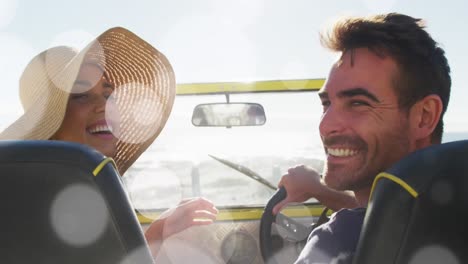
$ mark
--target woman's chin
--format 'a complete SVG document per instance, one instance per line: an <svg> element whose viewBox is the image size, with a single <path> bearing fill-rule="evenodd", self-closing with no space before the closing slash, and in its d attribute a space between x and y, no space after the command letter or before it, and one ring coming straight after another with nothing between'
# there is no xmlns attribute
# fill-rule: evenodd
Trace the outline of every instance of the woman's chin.
<svg viewBox="0 0 468 264"><path fill-rule="evenodd" d="M108 157L109 157L113 158L116 152L116 144L114 143L110 144L106 144L92 145L90 146L97 150L104 155Z"/></svg>
<svg viewBox="0 0 468 264"><path fill-rule="evenodd" d="M101 151L100 152L106 156L109 157L113 158L114 157L116 152L116 148L114 147L111 149L109 149Z"/></svg>

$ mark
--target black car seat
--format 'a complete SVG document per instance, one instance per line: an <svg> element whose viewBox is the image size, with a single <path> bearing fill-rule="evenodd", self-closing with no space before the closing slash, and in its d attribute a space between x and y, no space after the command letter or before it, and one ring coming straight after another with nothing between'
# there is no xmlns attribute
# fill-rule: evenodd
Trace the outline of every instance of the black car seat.
<svg viewBox="0 0 468 264"><path fill-rule="evenodd" d="M112 160L84 145L58 141L1 141L0 146L0 205L0 263L80 263L113 263L153 263L151 256L135 214Z"/></svg>
<svg viewBox="0 0 468 264"><path fill-rule="evenodd" d="M416 152L403 159L386 172L379 174L375 180L354 262L358 264L367 264L406 263L417 264L446 263L455 264L468 263L468 140L447 143L430 147Z"/></svg>

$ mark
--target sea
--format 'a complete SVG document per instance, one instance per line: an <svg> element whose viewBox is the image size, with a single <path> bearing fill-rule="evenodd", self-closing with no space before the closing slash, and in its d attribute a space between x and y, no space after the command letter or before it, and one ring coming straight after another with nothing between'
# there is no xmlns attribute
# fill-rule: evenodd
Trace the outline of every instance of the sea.
<svg viewBox="0 0 468 264"><path fill-rule="evenodd" d="M226 159L246 167L265 180L276 186L281 178L289 168L302 164L306 165L320 171L323 167L323 149L319 140L286 155L280 150L269 153L264 152L259 155L252 155L247 148L244 154L230 155L228 151L224 153L208 153L203 148L198 152L184 152L181 148L179 157L160 150L165 146L150 147L146 153L139 159L123 178L131 200L134 205L141 213L150 212L156 209L175 207L181 200L193 197L204 197L210 200L219 207L230 206L249 206L264 205L275 190L250 177L211 158L208 154L214 155L220 158ZM468 140L468 132L446 132L443 138L443 142L448 142L460 140Z"/></svg>

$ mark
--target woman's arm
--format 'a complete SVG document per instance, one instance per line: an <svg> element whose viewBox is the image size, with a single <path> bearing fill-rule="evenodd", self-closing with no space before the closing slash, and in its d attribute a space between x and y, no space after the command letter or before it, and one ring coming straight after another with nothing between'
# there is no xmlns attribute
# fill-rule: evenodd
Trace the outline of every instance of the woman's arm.
<svg viewBox="0 0 468 264"><path fill-rule="evenodd" d="M204 225L211 224L216 218L218 211L212 202L204 198L190 198L182 200L176 207L169 209L162 213L160 217L151 223L151 224L144 234L150 249L154 259L157 255L164 240L172 235L182 231L192 226Z"/></svg>

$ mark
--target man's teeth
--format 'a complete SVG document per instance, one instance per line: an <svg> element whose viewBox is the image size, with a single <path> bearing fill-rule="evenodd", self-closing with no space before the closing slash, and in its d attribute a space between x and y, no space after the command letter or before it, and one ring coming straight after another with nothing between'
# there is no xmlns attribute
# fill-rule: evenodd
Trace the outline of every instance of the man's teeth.
<svg viewBox="0 0 468 264"><path fill-rule="evenodd" d="M92 133L107 132L112 133L112 128L111 126L103 125L99 125L94 127L93 127L90 129L89 130L90 133Z"/></svg>
<svg viewBox="0 0 468 264"><path fill-rule="evenodd" d="M346 157L355 155L359 152L355 150L345 149L333 149L329 148L328 151L329 154L333 156L340 157Z"/></svg>

